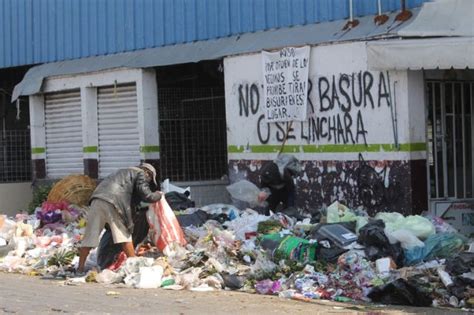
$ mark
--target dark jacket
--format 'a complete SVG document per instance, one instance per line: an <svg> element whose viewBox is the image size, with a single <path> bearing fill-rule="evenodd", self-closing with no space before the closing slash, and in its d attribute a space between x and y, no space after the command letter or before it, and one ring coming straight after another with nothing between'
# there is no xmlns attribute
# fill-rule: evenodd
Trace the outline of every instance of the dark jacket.
<svg viewBox="0 0 474 315"><path fill-rule="evenodd" d="M134 167L122 169L104 179L96 188L90 199L102 199L114 205L116 210L119 214L127 228L132 232L133 230L133 214L136 208L141 201L153 203L161 199L162 194L159 192L152 192L148 183L145 178L145 173L142 169Z"/></svg>
<svg viewBox="0 0 474 315"><path fill-rule="evenodd" d="M270 191L270 195L266 201L268 202L268 209L266 209L266 214L268 214L269 210L276 211L280 211L294 205L295 193L295 186L291 175L285 168L283 176L280 173L277 164L273 162L268 162L261 168L260 179L260 188L268 188Z"/></svg>

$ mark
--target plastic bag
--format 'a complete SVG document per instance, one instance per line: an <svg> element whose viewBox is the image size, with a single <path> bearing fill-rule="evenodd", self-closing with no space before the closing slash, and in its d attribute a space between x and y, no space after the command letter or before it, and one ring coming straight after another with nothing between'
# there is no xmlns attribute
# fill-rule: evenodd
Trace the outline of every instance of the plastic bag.
<svg viewBox="0 0 474 315"><path fill-rule="evenodd" d="M423 247L424 243L420 240L409 230L402 229L394 231L391 231L387 229L385 229L385 233L387 236L391 244L396 244L394 243L400 242L401 245L403 249L409 249L415 247Z"/></svg>
<svg viewBox="0 0 474 315"><path fill-rule="evenodd" d="M424 292L420 290L414 285L403 279L398 279L390 283L382 286L376 287L368 294L368 297L374 302L385 304L401 305L422 306L429 307L432 303L432 299Z"/></svg>
<svg viewBox="0 0 474 315"><path fill-rule="evenodd" d="M96 275L96 279L98 283L107 284L114 284L119 283L121 282L123 278L120 274L108 269L106 269Z"/></svg>
<svg viewBox="0 0 474 315"><path fill-rule="evenodd" d="M184 234L174 213L164 198L162 198L157 202L150 205L150 208L147 213L148 222L152 231L152 238L158 249L162 251L171 243L176 242L183 246L187 243L185 239Z"/></svg>
<svg viewBox="0 0 474 315"><path fill-rule="evenodd" d="M463 238L459 235L455 233L440 233L430 236L424 243L424 247L414 247L409 249L405 251L405 265L411 265L416 264L425 260L429 260L437 258L446 258L461 252L464 246L464 242Z"/></svg>
<svg viewBox="0 0 474 315"><path fill-rule="evenodd" d="M341 204L337 201L336 201L330 205L327 209L327 223L335 223L342 222L357 221L357 217L349 208L342 204Z"/></svg>
<svg viewBox="0 0 474 315"><path fill-rule="evenodd" d="M226 187L227 190L230 194L232 198L240 201L247 202L250 207L262 206L262 202L259 201L259 195L261 191L256 185L247 180L241 180L230 185Z"/></svg>
<svg viewBox="0 0 474 315"><path fill-rule="evenodd" d="M399 244L390 244L390 243L384 231L385 225L382 220L376 220L369 223L362 228L361 228L358 241L361 244L365 246L365 252L369 260L372 261L389 256L395 261L398 266L402 266L404 259L404 254Z"/></svg>
<svg viewBox="0 0 474 315"><path fill-rule="evenodd" d="M436 216L428 215L424 217L431 221L434 226L435 226L436 232L437 233L457 233L458 231L452 226L441 218Z"/></svg>
<svg viewBox="0 0 474 315"><path fill-rule="evenodd" d="M185 193L181 193L174 191L172 191L165 194L165 197L168 203L173 210L186 210L186 209L195 207L195 202L189 199L187 194L187 190Z"/></svg>
<svg viewBox="0 0 474 315"><path fill-rule="evenodd" d="M162 277L164 272L163 267L159 266L154 266L150 267L140 267L139 270L139 278L138 282L135 287L137 288L148 289L157 288L161 286Z"/></svg>
<svg viewBox="0 0 474 315"><path fill-rule="evenodd" d="M0 237L8 241L14 236L16 229L16 222L7 218L5 215L0 215Z"/></svg>
<svg viewBox="0 0 474 315"><path fill-rule="evenodd" d="M418 215L410 216L405 217L399 213L378 213L375 217L375 219L383 220L386 226L389 231L394 231L402 229L411 231L415 236L422 240L427 238L431 235L435 234L435 226L431 223L429 219L423 217Z"/></svg>

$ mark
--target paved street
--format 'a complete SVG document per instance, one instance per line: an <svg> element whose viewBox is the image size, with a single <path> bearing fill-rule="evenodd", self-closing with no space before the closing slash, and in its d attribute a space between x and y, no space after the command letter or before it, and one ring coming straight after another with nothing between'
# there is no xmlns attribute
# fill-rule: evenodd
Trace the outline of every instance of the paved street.
<svg viewBox="0 0 474 315"><path fill-rule="evenodd" d="M443 309L372 306L365 306L337 303L326 301L317 301L309 303L282 299L276 297L226 291L212 292L171 291L159 289L143 290L96 284L65 285L63 281L42 279L23 275L0 273L0 313L13 314L59 314L63 313L80 314L215 314L312 314L355 314L359 313L386 314L449 314L462 313L459 311Z"/></svg>

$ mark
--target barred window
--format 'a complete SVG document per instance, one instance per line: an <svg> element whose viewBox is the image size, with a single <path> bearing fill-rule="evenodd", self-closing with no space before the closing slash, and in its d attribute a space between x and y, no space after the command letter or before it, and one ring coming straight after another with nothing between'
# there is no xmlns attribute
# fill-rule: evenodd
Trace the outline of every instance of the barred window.
<svg viewBox="0 0 474 315"><path fill-rule="evenodd" d="M177 87L160 88L158 93L160 141L161 178L169 178L173 181L197 181L221 179L223 175L227 173L227 149L224 88L215 88L203 87L197 88Z"/></svg>
<svg viewBox="0 0 474 315"><path fill-rule="evenodd" d="M0 183L31 181L31 164L30 141L30 134L29 130L7 130L3 131L0 131Z"/></svg>

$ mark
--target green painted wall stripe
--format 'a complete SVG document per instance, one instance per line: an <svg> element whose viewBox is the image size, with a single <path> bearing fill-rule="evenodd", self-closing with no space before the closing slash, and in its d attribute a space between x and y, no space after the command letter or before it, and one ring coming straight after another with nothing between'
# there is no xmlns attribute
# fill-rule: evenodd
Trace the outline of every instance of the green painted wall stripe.
<svg viewBox="0 0 474 315"><path fill-rule="evenodd" d="M97 146L86 146L88 147L83 147L83 152L86 153L97 153L98 151L98 150Z"/></svg>
<svg viewBox="0 0 474 315"><path fill-rule="evenodd" d="M405 144L400 144L399 149L395 148L394 144L368 144L367 146L363 144L345 145L334 145L330 144L324 145L285 145L283 152L292 153L296 153L301 151L305 153L347 153L370 152L396 152L398 151L403 152L426 151L426 143L407 143ZM252 153L271 153L278 152L282 145L258 145L242 146L228 145L228 153L243 153L247 150Z"/></svg>
<svg viewBox="0 0 474 315"><path fill-rule="evenodd" d="M31 150L32 154L41 154L46 152L44 151L46 151L44 147L32 147Z"/></svg>
<svg viewBox="0 0 474 315"><path fill-rule="evenodd" d="M152 145L148 146L141 146L140 148L140 152L145 153L153 153L160 152L160 148L159 146L155 146Z"/></svg>

